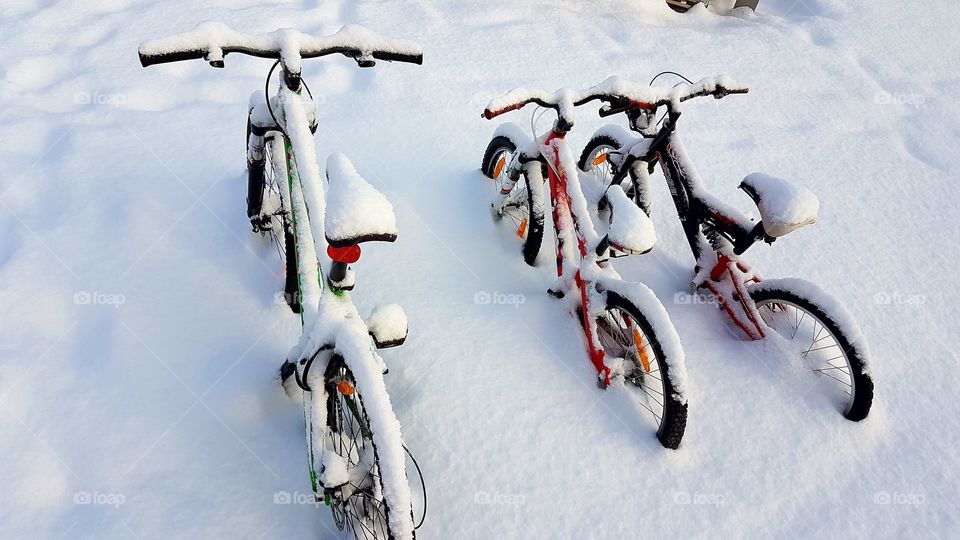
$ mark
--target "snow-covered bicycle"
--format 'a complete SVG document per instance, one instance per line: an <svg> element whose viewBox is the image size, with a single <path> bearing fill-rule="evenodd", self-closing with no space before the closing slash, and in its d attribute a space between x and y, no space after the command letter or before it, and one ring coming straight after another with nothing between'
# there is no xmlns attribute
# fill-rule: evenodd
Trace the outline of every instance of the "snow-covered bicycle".
<svg viewBox="0 0 960 540"><path fill-rule="evenodd" d="M311 485L318 499L331 507L338 528L349 528L356 538L410 539L415 537L411 492L406 473L406 447L384 383L385 363L376 350L402 344L407 334L407 318L399 305L380 306L365 320L349 298L356 279L351 265L359 259L362 241L394 241L397 235L394 210L383 195L365 181L343 154L331 154L326 163L326 187L317 161L313 137L317 124L312 96L301 76L301 60L338 53L355 60L360 67L372 67L377 60L422 63L422 48L410 41L385 39L362 27L349 26L330 36L314 37L287 28L264 34L243 34L218 23L203 23L191 31L142 43L139 50L142 66L192 59L206 59L213 67L223 67L224 55L234 52L276 60L267 77L264 93L255 93L250 100L247 133L248 194L247 211L254 230L273 235L286 258L285 300L300 317L304 331L280 370L287 393L302 395L307 432L308 457ZM271 77L280 65L276 95L268 97Z"/></svg>
<svg viewBox="0 0 960 540"><path fill-rule="evenodd" d="M815 285L799 279L764 279L739 256L759 240L769 243L816 220L820 202L811 191L787 181L759 173L748 175L739 186L756 203L761 219L757 223L710 195L676 134L681 102L706 95L719 99L730 94L747 93L748 89L725 76L680 84L672 88L653 87L612 78L600 84L617 97L600 111L601 118L625 112L632 133L618 126L605 126L595 133L582 152L577 168L591 172L606 186L621 186L647 215L650 211L649 182L656 165L660 166L677 209L689 246L697 262L692 289L707 289L739 329L751 340L763 339L771 329L782 337L788 351L795 353L828 382L846 419L857 421L864 419L871 408L874 385L868 369L869 348L858 326L841 303ZM656 121L657 111L665 109L661 122Z"/></svg>
<svg viewBox="0 0 960 540"><path fill-rule="evenodd" d="M605 196L613 210L603 231L597 232L577 176L576 163L564 136L573 128L575 107L596 100L610 101L611 95L598 88L582 92L566 89L549 92L518 89L490 102L483 115L487 120L533 103L556 111L558 118L549 132L530 138L516 124L501 124L485 151L482 164L484 174L495 181L500 195L492 206L496 220L506 216L517 224L516 234L524 241L523 255L528 264L534 264L541 246L544 223L544 176L548 179L557 250L558 285L549 291L555 297L568 299L571 312L576 312L585 332L587 350L602 388L608 388L614 380L628 389L635 389L640 405L650 412L659 442L666 448L678 448L685 430L687 415L686 379L683 352L675 330L662 304L650 289L641 284L624 282L608 261L611 250L639 254L649 251L657 240L651 220L630 201L620 186L612 186Z"/></svg>

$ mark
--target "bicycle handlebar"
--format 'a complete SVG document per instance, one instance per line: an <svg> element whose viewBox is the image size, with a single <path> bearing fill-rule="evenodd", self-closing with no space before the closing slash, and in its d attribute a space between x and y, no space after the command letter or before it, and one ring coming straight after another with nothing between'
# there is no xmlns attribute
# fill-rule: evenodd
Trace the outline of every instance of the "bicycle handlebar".
<svg viewBox="0 0 960 540"><path fill-rule="evenodd" d="M563 120L573 125L573 108L598 99L606 102L608 105L600 109L600 116L605 117L635 108L640 108L653 111L664 105L673 105L697 97L711 95L718 99L730 94L745 94L750 90L725 75L712 78L705 78L693 84L685 84L670 88L655 87L623 81L616 77L611 77L599 84L582 91L576 91L564 88L553 92L519 89L514 90L499 98L492 100L484 111L483 118L490 119L510 111L519 109L530 103L557 110Z"/></svg>
<svg viewBox="0 0 960 540"><path fill-rule="evenodd" d="M311 36L292 29L282 29L264 34L248 34L235 31L222 23L206 22L198 25L191 31L142 42L139 48L139 55L142 66L205 58L214 67L224 67L224 55L235 52L257 57L280 59L286 69L299 74L301 58L313 58L338 53L354 59L360 67L373 67L375 60L394 61L422 64L422 48L413 41L386 39L367 29L356 25L345 26L333 35L318 37Z"/></svg>

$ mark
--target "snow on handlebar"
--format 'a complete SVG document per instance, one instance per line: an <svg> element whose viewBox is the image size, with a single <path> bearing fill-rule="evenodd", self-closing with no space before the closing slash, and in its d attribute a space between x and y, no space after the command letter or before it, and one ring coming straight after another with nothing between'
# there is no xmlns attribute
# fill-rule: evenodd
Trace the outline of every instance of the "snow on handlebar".
<svg viewBox="0 0 960 540"><path fill-rule="evenodd" d="M617 77L611 77L596 85L583 90L575 90L564 88L551 92L519 88L490 101L483 114L484 118L491 119L507 112L519 109L530 103L557 110L561 119L572 125L574 118L574 108L595 100L600 100L608 103L601 111L601 116L607 116L633 107L654 110L660 106L670 104L675 107L681 102L700 96L712 95L718 99L729 94L748 92L748 88L738 83L728 76L721 75L713 78L705 78L693 84L682 84L671 88L657 87L625 81Z"/></svg>
<svg viewBox="0 0 960 540"><path fill-rule="evenodd" d="M223 67L223 59L226 54L236 52L258 57L280 59L287 71L300 73L300 59L317 57L338 53L354 59L360 67L372 67L376 60L395 61L422 64L422 48L412 41L396 39L386 39L363 27L354 25L345 26L333 35L319 37L311 36L289 28L281 29L263 34L250 34L234 31L222 22L203 22L190 31L145 41L138 47L142 66L194 59L206 59L213 67Z"/></svg>

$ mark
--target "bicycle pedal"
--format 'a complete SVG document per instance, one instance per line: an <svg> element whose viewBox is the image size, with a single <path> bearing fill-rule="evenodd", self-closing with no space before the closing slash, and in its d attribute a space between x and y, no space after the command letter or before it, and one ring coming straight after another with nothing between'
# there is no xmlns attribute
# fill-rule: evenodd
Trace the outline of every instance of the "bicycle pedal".
<svg viewBox="0 0 960 540"><path fill-rule="evenodd" d="M557 299L561 299L564 298L565 294L562 290L557 290L548 288L547 293L552 297Z"/></svg>

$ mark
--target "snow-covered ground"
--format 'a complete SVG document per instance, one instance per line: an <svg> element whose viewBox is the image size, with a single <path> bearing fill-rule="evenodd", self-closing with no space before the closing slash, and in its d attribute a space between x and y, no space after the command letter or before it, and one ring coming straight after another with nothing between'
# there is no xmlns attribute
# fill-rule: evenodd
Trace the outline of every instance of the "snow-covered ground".
<svg viewBox="0 0 960 540"><path fill-rule="evenodd" d="M287 1L8 0L0 8L0 324L1 538L336 538L331 517L309 504L301 410L283 397L275 371L299 333L299 320L276 301L283 270L273 247L249 232L246 220L243 136L247 97L261 86L269 61L230 55L223 71L199 62L141 69L137 43L215 19L251 33L287 26L323 36L353 22L387 36L415 39L426 49L423 67L384 63L363 72L343 57L306 61L305 76L319 100L318 156L343 150L367 179L387 194L397 212L398 242L365 247L355 297L364 313L379 303L400 302L410 318L410 337L402 348L386 351L387 383L408 443L425 471L430 504L422 538L851 537L956 537L960 496L956 265L960 262L957 145L960 140L958 13L947 5L857 0L762 0L758 17L723 17L698 9L679 16L657 0ZM486 101L514 87L587 87L613 74L643 82L666 68L697 78L725 73L752 87L750 95L689 103L680 128L710 190L746 211L753 203L735 188L743 176L757 170L796 180L819 195L818 223L748 254L766 276L804 276L832 292L854 313L871 344L877 393L873 411L863 424L847 423L818 392L813 380L755 344L737 340L718 312L684 294L693 267L663 183L654 183L658 245L652 254L618 263L624 277L646 282L663 299L683 341L689 374L690 419L681 449L665 451L626 399L596 387L576 321L544 293L552 281L548 253L537 270L523 264L515 239L488 218L489 185L477 168L495 123L479 118ZM603 121L584 109L569 140L580 145Z"/></svg>

